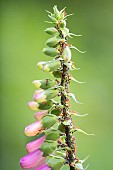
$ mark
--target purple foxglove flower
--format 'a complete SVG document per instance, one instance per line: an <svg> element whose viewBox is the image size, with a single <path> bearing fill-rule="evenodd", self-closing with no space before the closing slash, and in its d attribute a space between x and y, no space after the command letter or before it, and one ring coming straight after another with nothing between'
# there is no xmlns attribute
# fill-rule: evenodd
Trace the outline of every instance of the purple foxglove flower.
<svg viewBox="0 0 113 170"><path fill-rule="evenodd" d="M39 121L35 122L29 125L25 128L25 131L24 131L27 136L34 136L40 133L41 131L42 130L43 130L42 126L43 126L41 122L42 121Z"/></svg>
<svg viewBox="0 0 113 170"><path fill-rule="evenodd" d="M43 153L40 149L35 150L34 152L32 152L25 156L20 159L20 165L23 169L27 169L34 168L41 165L44 161L45 159L45 157L42 157Z"/></svg>
<svg viewBox="0 0 113 170"><path fill-rule="evenodd" d="M35 113L34 118L37 120L42 120L40 119L48 113L48 110L44 110L46 111L43 111Z"/></svg>
<svg viewBox="0 0 113 170"><path fill-rule="evenodd" d="M28 152L29 153L30 153L38 149L39 147L40 149L40 147L44 142L46 138L45 134L44 136L43 136L40 138L31 142L26 145L26 149Z"/></svg>
<svg viewBox="0 0 113 170"><path fill-rule="evenodd" d="M51 168L45 163L42 164L42 165L37 168L33 169L36 170L51 170Z"/></svg>
<svg viewBox="0 0 113 170"><path fill-rule="evenodd" d="M39 109L38 110L39 104L38 103L34 101L30 101L28 104L28 107L32 110L38 111Z"/></svg>

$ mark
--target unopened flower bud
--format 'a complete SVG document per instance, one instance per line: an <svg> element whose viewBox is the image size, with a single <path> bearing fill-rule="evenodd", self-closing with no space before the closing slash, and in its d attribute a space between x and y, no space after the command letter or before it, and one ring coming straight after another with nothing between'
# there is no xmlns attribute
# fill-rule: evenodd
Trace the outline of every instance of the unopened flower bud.
<svg viewBox="0 0 113 170"><path fill-rule="evenodd" d="M38 89L40 90L35 90L35 94L39 94L45 91L42 89Z"/></svg>
<svg viewBox="0 0 113 170"><path fill-rule="evenodd" d="M40 103L39 102L39 107L37 107L41 110L46 110L50 109L53 105L53 101L52 100L48 100L48 101Z"/></svg>
<svg viewBox="0 0 113 170"><path fill-rule="evenodd" d="M48 90L43 91L45 90L36 90L34 96L33 97L35 101L39 103L44 102L48 100L52 99L57 96L59 91L57 90L59 89L46 89Z"/></svg>
<svg viewBox="0 0 113 170"><path fill-rule="evenodd" d="M50 72L57 70L61 65L60 61L58 60L52 60L48 65L49 69L49 73Z"/></svg>
<svg viewBox="0 0 113 170"><path fill-rule="evenodd" d="M48 15L54 24L57 24L58 22L56 18L55 19L54 15Z"/></svg>
<svg viewBox="0 0 113 170"><path fill-rule="evenodd" d="M43 66L48 62L38 62L37 64L38 68L43 69Z"/></svg>
<svg viewBox="0 0 113 170"><path fill-rule="evenodd" d="M36 121L38 122L35 122L27 126L26 125L25 131L24 131L27 136L35 136L40 133L40 132L43 128L43 123L42 125L41 121Z"/></svg>
<svg viewBox="0 0 113 170"><path fill-rule="evenodd" d="M41 80L35 80L31 83L33 83L35 87L39 89L41 85Z"/></svg>
<svg viewBox="0 0 113 170"><path fill-rule="evenodd" d="M59 25L61 28L67 27L66 26L66 21L64 20L62 20Z"/></svg>
<svg viewBox="0 0 113 170"><path fill-rule="evenodd" d="M39 93L35 92L35 93L33 97L34 101L38 102L39 103L47 101L46 98L46 94L45 96L44 91ZM38 91L38 90L37 89L37 91Z"/></svg>
<svg viewBox="0 0 113 170"><path fill-rule="evenodd" d="M58 33L57 29L53 27L50 27L46 29L45 32L51 35L56 35Z"/></svg>
<svg viewBox="0 0 113 170"><path fill-rule="evenodd" d="M42 63L40 64L40 62L37 65L39 68L42 69L43 71L48 71L51 72L58 69L60 66L61 64L59 60L51 60L51 61L44 62L44 64L42 64ZM41 65L41 66L40 66Z"/></svg>
<svg viewBox="0 0 113 170"><path fill-rule="evenodd" d="M53 38L48 39L45 44L49 46L50 47L54 47L58 44L59 40L59 39L55 37L51 37Z"/></svg>
<svg viewBox="0 0 113 170"><path fill-rule="evenodd" d="M57 6L54 6L53 9L55 18L58 19L60 19L60 13L58 9L57 10Z"/></svg>
<svg viewBox="0 0 113 170"><path fill-rule="evenodd" d="M54 125L56 123L57 119L58 118L54 115L49 114L49 115L44 116L42 119L27 126L26 125L25 131L24 131L27 136L35 136L41 132L45 129L47 129Z"/></svg>
<svg viewBox="0 0 113 170"><path fill-rule="evenodd" d="M59 51L55 48L49 47L47 47L43 49L43 53L46 55L51 56L49 57L54 57L58 55L59 53Z"/></svg>
<svg viewBox="0 0 113 170"><path fill-rule="evenodd" d="M67 45L64 49L63 54L62 52L62 57L66 62L67 60L67 62L71 60L71 51L69 47Z"/></svg>
<svg viewBox="0 0 113 170"><path fill-rule="evenodd" d="M48 110L43 110L45 111L41 111L36 113L35 114L34 116L36 120L41 120L41 118L47 114L48 114Z"/></svg>
<svg viewBox="0 0 113 170"><path fill-rule="evenodd" d="M36 87L39 89L47 89L54 86L56 83L54 80L49 79L45 79L43 80L35 80L32 82L35 86Z"/></svg>
<svg viewBox="0 0 113 170"><path fill-rule="evenodd" d="M39 104L38 103L34 101L30 101L28 104L28 106L31 110L38 111L39 109L38 110Z"/></svg>

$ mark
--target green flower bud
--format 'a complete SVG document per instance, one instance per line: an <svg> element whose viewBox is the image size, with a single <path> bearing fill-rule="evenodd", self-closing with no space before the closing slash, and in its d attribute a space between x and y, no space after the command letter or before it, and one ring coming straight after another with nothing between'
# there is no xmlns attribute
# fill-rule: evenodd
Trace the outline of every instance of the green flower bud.
<svg viewBox="0 0 113 170"><path fill-rule="evenodd" d="M51 56L49 57L54 57L58 55L59 55L59 51L55 48L47 47L43 49L43 53L46 55Z"/></svg>
<svg viewBox="0 0 113 170"><path fill-rule="evenodd" d="M69 62L71 59L71 51L69 47L67 45L62 54L62 58L66 61Z"/></svg>
<svg viewBox="0 0 113 170"><path fill-rule="evenodd" d="M44 157L50 155L48 154L54 153L52 152L56 149L57 145L57 142L55 141L45 141L44 144L39 148L43 151L43 155Z"/></svg>
<svg viewBox="0 0 113 170"><path fill-rule="evenodd" d="M48 79L44 79L46 80L34 80L33 83L34 84L36 88L41 89L47 89L54 86L55 84L56 86L56 82L54 80Z"/></svg>
<svg viewBox="0 0 113 170"><path fill-rule="evenodd" d="M44 91L44 95L48 96L46 98L46 100L49 100L57 96L58 96L59 90L57 89L46 89L48 90Z"/></svg>
<svg viewBox="0 0 113 170"><path fill-rule="evenodd" d="M43 125L44 130L45 129L48 129L49 128L55 124L57 120L57 116L51 114L47 114L49 115L45 115L42 119L41 121Z"/></svg>
<svg viewBox="0 0 113 170"><path fill-rule="evenodd" d="M56 18L55 19L54 15L48 15L50 19L51 19L54 24L57 24L58 22Z"/></svg>
<svg viewBox="0 0 113 170"><path fill-rule="evenodd" d="M63 36L66 37L69 35L69 29L67 28L63 28L62 31Z"/></svg>
<svg viewBox="0 0 113 170"><path fill-rule="evenodd" d="M47 140L52 140L56 141L60 136L60 132L58 130L52 129L51 128L45 131L46 139Z"/></svg>
<svg viewBox="0 0 113 170"><path fill-rule="evenodd" d="M53 37L51 38L46 41L46 45L48 45L50 47L55 47L58 43L60 39L56 38L57 37Z"/></svg>
<svg viewBox="0 0 113 170"><path fill-rule="evenodd" d="M58 60L52 60L51 63L48 64L49 70L49 72L51 72L58 69L61 65L60 61Z"/></svg>
<svg viewBox="0 0 113 170"><path fill-rule="evenodd" d="M57 10L57 6L54 6L53 9L54 13L54 17L57 19L58 19L62 18L60 17L60 13L58 9Z"/></svg>
<svg viewBox="0 0 113 170"><path fill-rule="evenodd" d="M53 70L52 75L57 78L61 78L61 72L59 71L54 71Z"/></svg>
<svg viewBox="0 0 113 170"><path fill-rule="evenodd" d="M53 27L50 27L48 28L44 31L50 35L56 35L58 33L57 29Z"/></svg>
<svg viewBox="0 0 113 170"><path fill-rule="evenodd" d="M67 27L66 26L66 21L64 20L62 20L59 25L61 28Z"/></svg>
<svg viewBox="0 0 113 170"><path fill-rule="evenodd" d="M48 62L38 62L37 65L39 69L43 69L43 66Z"/></svg>
<svg viewBox="0 0 113 170"><path fill-rule="evenodd" d="M47 101L42 103L39 103L38 109L41 110L46 110L50 109L53 105L54 104L52 100Z"/></svg>
<svg viewBox="0 0 113 170"><path fill-rule="evenodd" d="M47 163L51 168L51 170L57 170L61 169L61 168L63 165L65 161L65 159L61 157L58 157L54 156L56 157L51 156L47 157L50 159L47 161Z"/></svg>
<svg viewBox="0 0 113 170"><path fill-rule="evenodd" d="M37 66L44 71L48 71L51 72L58 69L59 68L61 64L59 60L50 60L52 61L42 62L38 62Z"/></svg>

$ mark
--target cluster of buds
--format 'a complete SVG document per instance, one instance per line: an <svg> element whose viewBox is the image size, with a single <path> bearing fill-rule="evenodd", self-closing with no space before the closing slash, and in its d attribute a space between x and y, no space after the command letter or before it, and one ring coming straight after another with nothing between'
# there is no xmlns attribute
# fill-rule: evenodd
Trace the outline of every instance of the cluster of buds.
<svg viewBox="0 0 113 170"><path fill-rule="evenodd" d="M72 57L71 48L73 48L79 51L77 48L67 43L67 38L73 36L77 35L70 33L68 28L66 28L66 20L68 16L65 11L65 8L60 11L57 9L57 5L53 7L53 13L47 11L48 15L51 20L52 21L47 23L52 23L55 27L49 27L44 31L51 36L53 36L46 41L46 46L43 50L43 53L48 56L52 57L52 61L46 61L38 62L37 66L42 70L49 72L53 75L53 79L35 80L34 79L33 84L36 89L33 96L33 101L28 102L28 107L32 110L37 112L34 114L35 122L32 123L25 128L25 134L30 137L36 136L37 139L27 144L26 147L28 154L20 159L20 164L23 169L46 170L59 170L68 163L69 169L83 170L83 165L82 167L83 160L79 160L76 156L76 146L75 139L72 133L78 131L85 132L74 126L71 116L73 114L77 116L80 115L75 112L70 110L69 97L71 97L78 103L76 99L74 94L70 93L68 87L71 80L81 83L71 76L68 72L75 69L74 64L71 60ZM54 97L60 98L59 102L55 101Z"/></svg>

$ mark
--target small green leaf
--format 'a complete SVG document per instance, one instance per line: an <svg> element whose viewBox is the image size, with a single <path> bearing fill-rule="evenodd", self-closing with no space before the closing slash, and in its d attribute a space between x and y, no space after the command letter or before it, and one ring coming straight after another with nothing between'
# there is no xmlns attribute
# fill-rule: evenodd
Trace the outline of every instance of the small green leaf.
<svg viewBox="0 0 113 170"><path fill-rule="evenodd" d="M56 141L60 136L60 132L61 131L57 130L51 128L45 131L46 136L46 140L52 140Z"/></svg>
<svg viewBox="0 0 113 170"><path fill-rule="evenodd" d="M72 14L74 13L70 14L69 14L64 17L64 19L75 14Z"/></svg>
<svg viewBox="0 0 113 170"><path fill-rule="evenodd" d="M74 46L70 46L70 48L74 49L81 53L85 53L86 51L83 52L78 49L78 48Z"/></svg>
<svg viewBox="0 0 113 170"><path fill-rule="evenodd" d="M79 161L83 164L89 157L89 155L82 160Z"/></svg>
<svg viewBox="0 0 113 170"><path fill-rule="evenodd" d="M81 82L77 80L73 77L70 77L70 79L80 84L87 83L85 82Z"/></svg>
<svg viewBox="0 0 113 170"><path fill-rule="evenodd" d="M54 153L52 152L56 149L57 145L57 142L55 141L48 141L46 140L42 146L40 148L43 152L43 156L47 156L52 153Z"/></svg>
<svg viewBox="0 0 113 170"><path fill-rule="evenodd" d="M65 159L64 159L60 157L61 158L57 157L53 157L53 155L48 157L50 158L49 159L47 163L51 168L51 170L60 170L60 169L63 165L65 161Z"/></svg>
<svg viewBox="0 0 113 170"><path fill-rule="evenodd" d="M91 136L96 136L93 134L89 134L84 131L83 130L79 128L74 128L76 129L70 130L74 132L75 131L80 132L86 135Z"/></svg>
<svg viewBox="0 0 113 170"><path fill-rule="evenodd" d="M70 113L70 114L74 115L78 117L84 117L88 115L89 114L82 114L82 115L78 113L75 111L71 110Z"/></svg>
<svg viewBox="0 0 113 170"><path fill-rule="evenodd" d="M84 104L82 103L78 102L74 94L73 93L69 93L69 96L72 97L75 102L79 104Z"/></svg>
<svg viewBox="0 0 113 170"><path fill-rule="evenodd" d="M81 36L83 35L78 35L71 33L70 32L68 36L71 38L74 38L72 37L71 36L71 35L74 36Z"/></svg>

